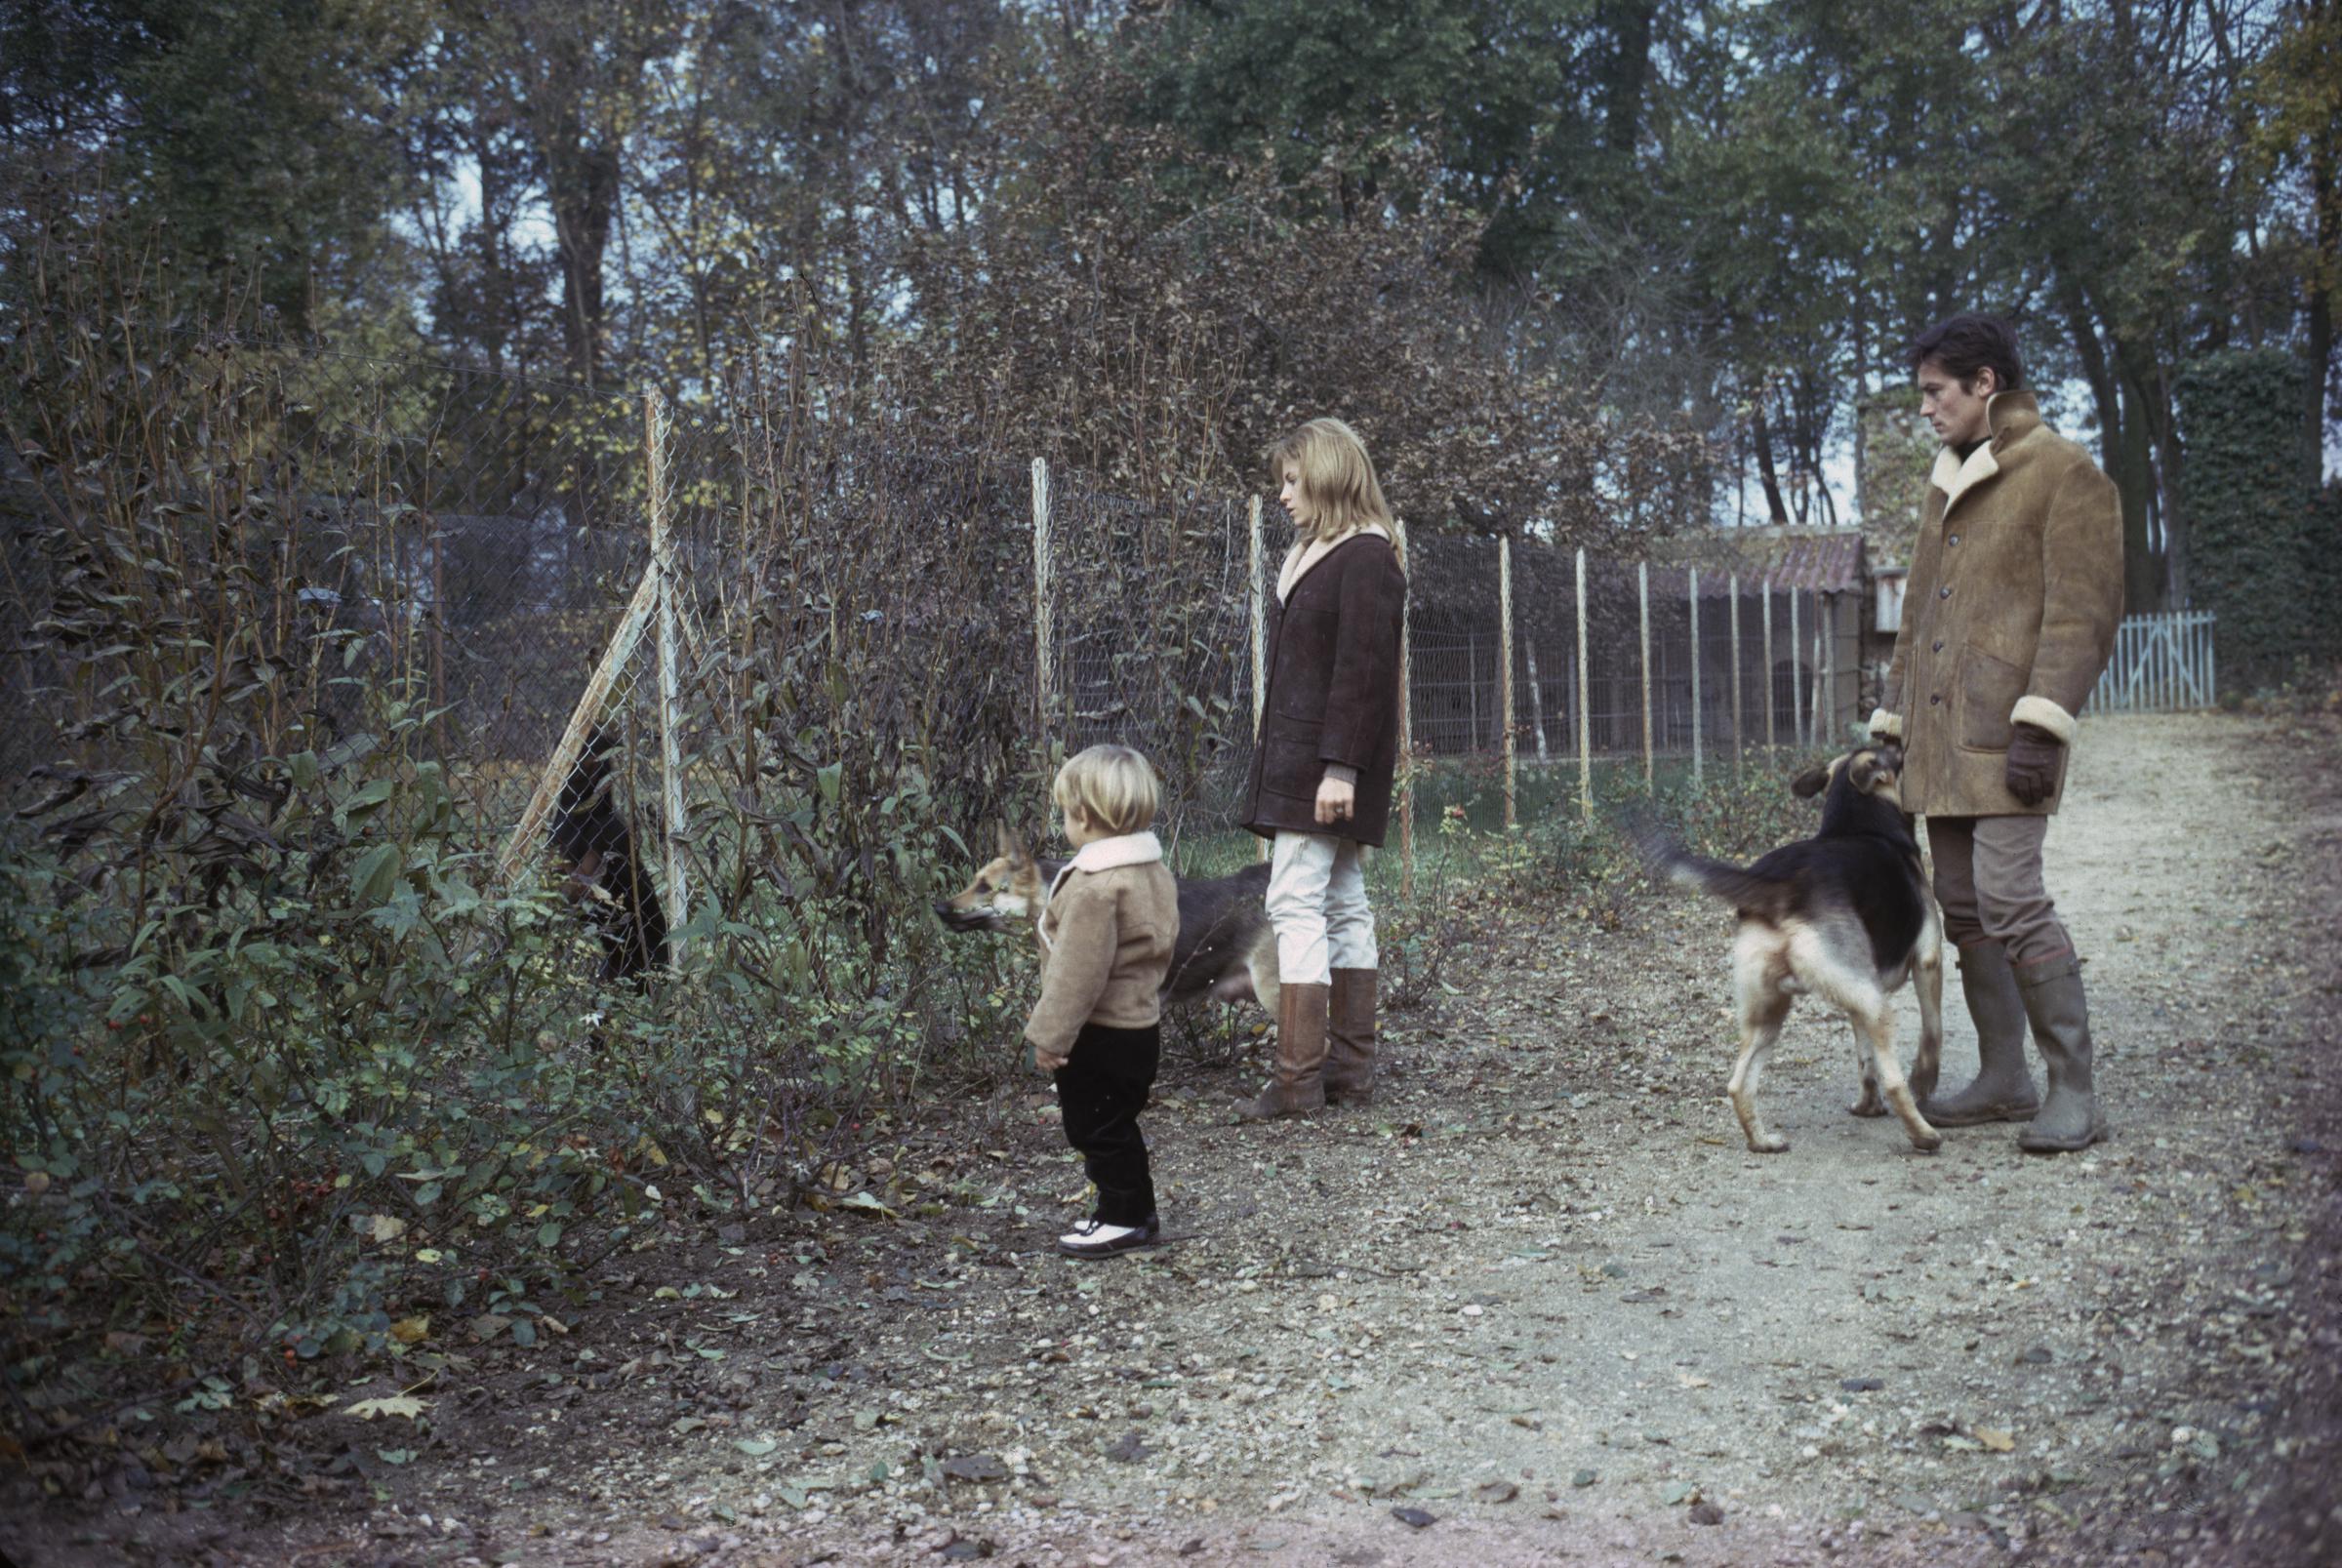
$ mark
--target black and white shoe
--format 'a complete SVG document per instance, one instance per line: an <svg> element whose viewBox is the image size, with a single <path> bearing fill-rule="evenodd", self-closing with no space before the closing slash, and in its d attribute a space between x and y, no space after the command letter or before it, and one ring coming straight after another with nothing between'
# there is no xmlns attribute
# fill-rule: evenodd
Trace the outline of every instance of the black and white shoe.
<svg viewBox="0 0 2342 1568"><path fill-rule="evenodd" d="M1104 1259L1151 1245L1160 1235L1159 1218L1151 1213L1140 1226L1116 1226L1093 1219L1083 1221L1058 1238L1057 1247L1063 1255L1079 1259Z"/></svg>

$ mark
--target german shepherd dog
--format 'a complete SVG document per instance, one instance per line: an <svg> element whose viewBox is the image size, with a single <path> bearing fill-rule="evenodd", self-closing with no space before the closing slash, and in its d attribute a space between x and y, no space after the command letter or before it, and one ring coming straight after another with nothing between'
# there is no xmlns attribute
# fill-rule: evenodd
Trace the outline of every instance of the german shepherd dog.
<svg viewBox="0 0 2342 1568"><path fill-rule="evenodd" d="M1175 877L1181 927L1160 997L1176 1005L1206 996L1232 1002L1253 998L1274 1018L1279 992L1277 946L1264 906L1270 867L1261 863L1221 878ZM998 830L998 855L981 868L963 891L932 905L948 929L963 932L1037 928L1050 888L1066 862L1032 857L1004 824Z"/></svg>
<svg viewBox="0 0 2342 1568"><path fill-rule="evenodd" d="M1841 1010L1853 1025L1862 1089L1850 1111L1859 1116L1898 1115L1915 1148L1933 1153L1943 1140L1918 1109L1917 1095L1933 1093L1941 1048L1942 941L1940 918L1929 894L1911 818L1900 809L1902 751L1890 743L1855 750L1799 775L1791 787L1801 799L1823 794L1822 821L1813 837L1779 848L1745 868L1694 856L1650 829L1636 832L1646 857L1674 879L1732 904L1739 917L1733 962L1741 1049L1726 1090L1752 1152L1785 1152L1789 1142L1766 1128L1756 1100L1761 1067L1797 994L1810 992ZM1909 1083L1896 1063L1888 997L1916 975L1921 1017L1921 1037Z"/></svg>
<svg viewBox="0 0 2342 1568"><path fill-rule="evenodd" d="M549 828L552 847L568 867L566 893L594 929L604 955L598 978L606 984L625 983L639 990L646 986L652 970L666 963L669 955L666 921L660 899L638 856L630 826L613 799L610 760L617 743L598 727L589 737L557 798Z"/></svg>

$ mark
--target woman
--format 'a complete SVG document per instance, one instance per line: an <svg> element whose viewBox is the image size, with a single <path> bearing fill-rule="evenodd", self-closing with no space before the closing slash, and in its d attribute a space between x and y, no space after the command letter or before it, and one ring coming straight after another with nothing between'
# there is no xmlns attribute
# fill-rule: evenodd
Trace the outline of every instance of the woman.
<svg viewBox="0 0 2342 1568"><path fill-rule="evenodd" d="M1270 467L1298 536L1277 576L1279 614L1272 636L1261 723L1248 783L1244 826L1273 842L1267 908L1276 935L1282 986L1273 1076L1258 1097L1237 1106L1245 1120L1308 1113L1332 1103L1367 1104L1373 1089L1377 950L1360 860L1362 846L1381 846L1387 829L1398 741L1398 660L1405 583L1393 521L1363 442L1347 423L1326 417L1312 421L1271 449Z"/></svg>

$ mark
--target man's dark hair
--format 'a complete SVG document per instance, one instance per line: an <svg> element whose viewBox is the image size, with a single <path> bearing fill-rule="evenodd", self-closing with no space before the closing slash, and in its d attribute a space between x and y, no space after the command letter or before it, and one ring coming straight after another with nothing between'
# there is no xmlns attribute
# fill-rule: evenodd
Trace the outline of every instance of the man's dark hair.
<svg viewBox="0 0 2342 1568"><path fill-rule="evenodd" d="M1941 322L1914 338L1907 353L1908 364L1914 373L1932 360L1964 385L1973 381L1979 371L1989 368L1996 373L2000 390L2018 389L2024 384L2022 360L2012 328L1996 317L1960 312Z"/></svg>

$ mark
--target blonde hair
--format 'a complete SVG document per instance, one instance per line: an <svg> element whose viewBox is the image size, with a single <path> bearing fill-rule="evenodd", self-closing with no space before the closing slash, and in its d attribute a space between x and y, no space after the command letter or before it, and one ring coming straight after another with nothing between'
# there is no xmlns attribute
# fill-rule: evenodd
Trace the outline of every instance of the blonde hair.
<svg viewBox="0 0 2342 1568"><path fill-rule="evenodd" d="M1310 540L1332 542L1368 526L1380 526L1397 543L1397 531L1364 443L1354 429L1341 419L1322 417L1309 422L1271 447L1268 457L1272 484L1281 486L1288 463L1296 468L1310 520L1305 533Z"/></svg>
<svg viewBox="0 0 2342 1568"><path fill-rule="evenodd" d="M1070 814L1077 810L1087 819L1113 835L1136 833L1151 825L1159 806L1159 785L1153 769L1140 752L1121 744L1104 744L1091 746L1070 758L1056 774L1051 794L1058 808Z"/></svg>

